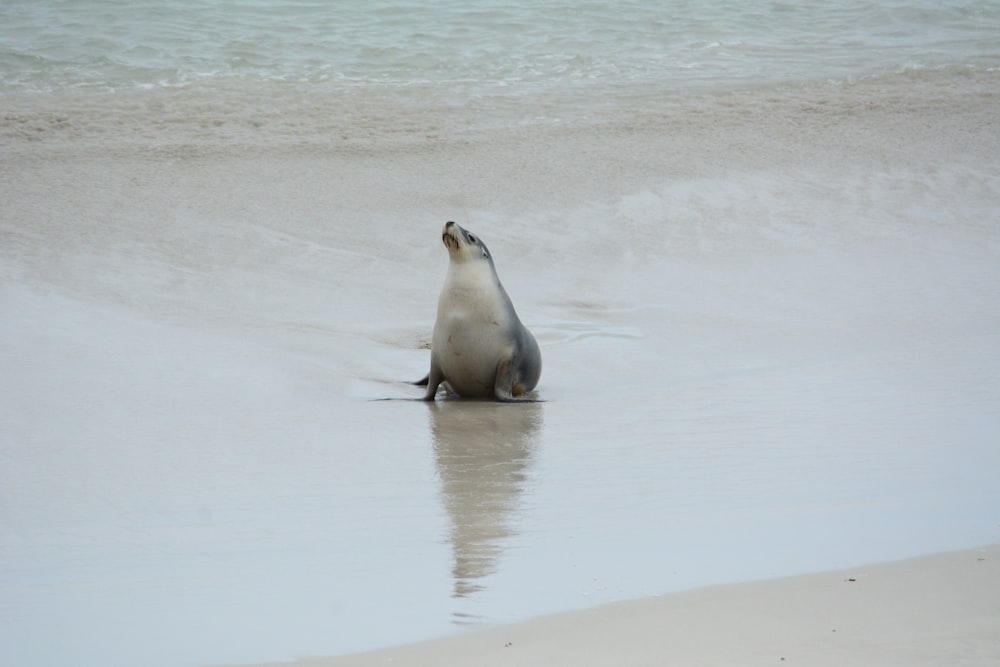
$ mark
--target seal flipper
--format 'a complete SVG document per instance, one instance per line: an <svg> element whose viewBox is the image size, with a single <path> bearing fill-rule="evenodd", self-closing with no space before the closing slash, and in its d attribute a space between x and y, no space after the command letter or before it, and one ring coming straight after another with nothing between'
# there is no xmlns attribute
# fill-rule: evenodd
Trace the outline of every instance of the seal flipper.
<svg viewBox="0 0 1000 667"><path fill-rule="evenodd" d="M513 358L505 358L498 362L494 386L494 395L497 400L508 402L513 402L525 399L518 399L517 397L525 393L525 389L518 379L518 367L514 362Z"/></svg>
<svg viewBox="0 0 1000 667"><path fill-rule="evenodd" d="M423 398L424 401L434 401L439 385L445 380L442 372L433 362L430 371L425 381L422 381L414 384L426 384L427 390Z"/></svg>
<svg viewBox="0 0 1000 667"><path fill-rule="evenodd" d="M412 382L411 384L418 386L427 386L429 382L429 373L428 375L424 375L426 376L420 380Z"/></svg>

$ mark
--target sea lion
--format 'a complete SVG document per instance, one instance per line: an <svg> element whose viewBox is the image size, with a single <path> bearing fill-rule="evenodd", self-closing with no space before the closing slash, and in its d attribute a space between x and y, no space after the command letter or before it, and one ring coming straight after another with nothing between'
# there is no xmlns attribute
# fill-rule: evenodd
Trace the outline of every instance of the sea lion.
<svg viewBox="0 0 1000 667"><path fill-rule="evenodd" d="M458 396L474 398L494 398L501 401L512 401L532 390L537 384L541 371L541 354L535 338L523 325L497 275L491 253L480 239L454 222L446 222L441 238L449 253L449 269L439 298L437 316L432 339L430 372L427 377L417 383L428 385L424 400L433 402L440 384L444 383Z"/></svg>

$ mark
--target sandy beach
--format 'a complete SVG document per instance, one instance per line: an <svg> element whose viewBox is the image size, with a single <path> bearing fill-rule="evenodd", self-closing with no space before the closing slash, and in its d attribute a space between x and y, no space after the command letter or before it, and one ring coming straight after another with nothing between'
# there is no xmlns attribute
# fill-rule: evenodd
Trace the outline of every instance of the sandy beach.
<svg viewBox="0 0 1000 667"><path fill-rule="evenodd" d="M598 667L670 664L695 665L779 665L900 667L949 665L988 666L1000 660L1000 568L996 559L1000 547L995 546L827 573L684 592L638 601L612 604L585 611L557 615L430 642L339 658L318 658L280 664L307 667L406 665L410 666L507 665L538 666L564 664Z"/></svg>
<svg viewBox="0 0 1000 667"><path fill-rule="evenodd" d="M998 661L998 562L1000 535L1000 347L1000 134L996 125L1000 71L957 67L907 69L854 79L695 92L573 88L525 107L514 97L451 98L418 86L351 88L238 79L109 92L87 88L3 96L0 135L0 660L6 664L174 667L274 663L321 655L316 664L555 664L992 665ZM456 220L488 242L504 285L543 350L544 367L535 405L413 400L422 392L407 383L427 373L431 327L447 259L439 237L445 220Z"/></svg>

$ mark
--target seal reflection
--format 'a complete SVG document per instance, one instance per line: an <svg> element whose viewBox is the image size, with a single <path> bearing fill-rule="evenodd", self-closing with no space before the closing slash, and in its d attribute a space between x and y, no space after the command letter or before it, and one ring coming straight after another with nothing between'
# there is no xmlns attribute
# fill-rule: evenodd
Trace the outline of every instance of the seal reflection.
<svg viewBox="0 0 1000 667"><path fill-rule="evenodd" d="M506 404L487 401L444 401L428 404L437 470L441 485L442 500L450 521L450 539L453 557L453 599L467 598L487 588L482 579L495 572L507 540L513 533L513 520L526 484L526 474L531 465L542 420L542 404ZM456 613L456 621L469 622L469 617Z"/></svg>

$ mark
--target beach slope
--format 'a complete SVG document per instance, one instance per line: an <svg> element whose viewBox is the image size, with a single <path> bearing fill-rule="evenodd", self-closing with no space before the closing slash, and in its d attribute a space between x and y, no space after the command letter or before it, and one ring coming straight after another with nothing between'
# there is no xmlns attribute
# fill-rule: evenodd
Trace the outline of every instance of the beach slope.
<svg viewBox="0 0 1000 667"><path fill-rule="evenodd" d="M912 667L922 665L996 665L1000 660L1000 544L988 547L840 571L702 589L552 616L449 638L358 655L298 661L297 667L321 667L394 665L446 667L464 665L517 665L521 667L560 665L607 667L650 665L776 665Z"/></svg>

